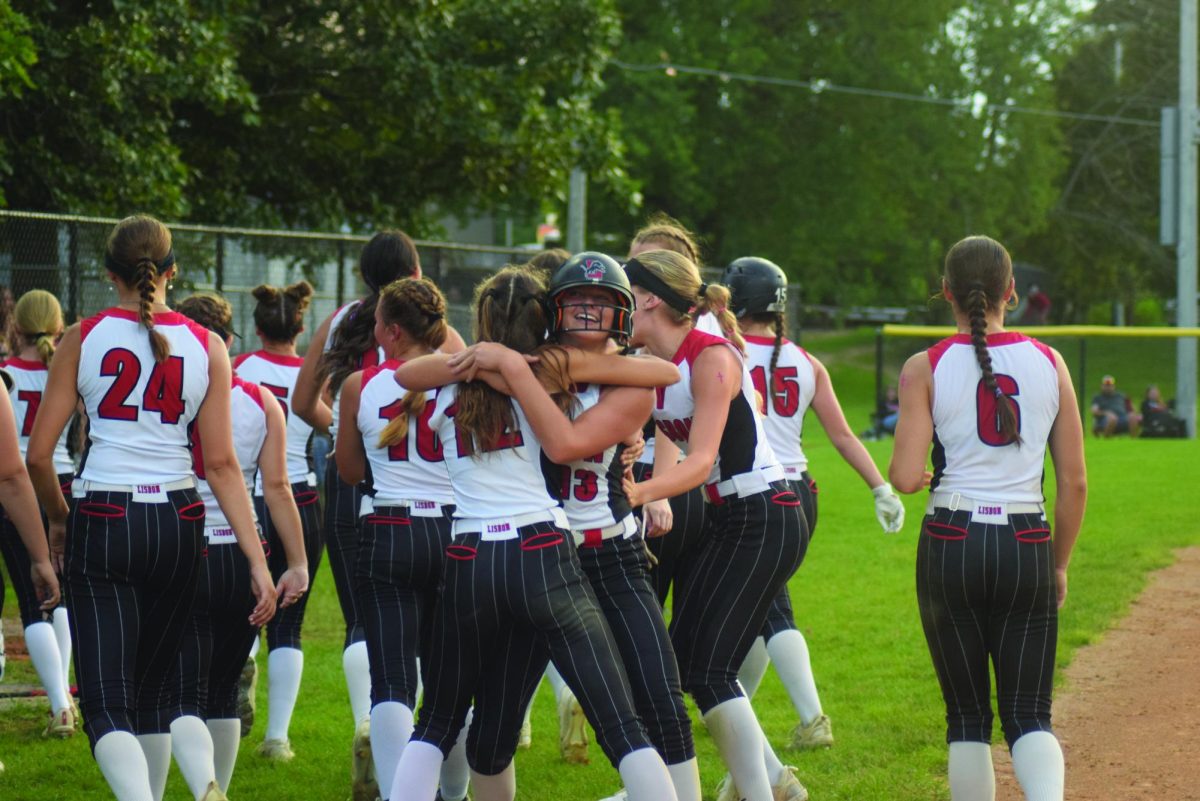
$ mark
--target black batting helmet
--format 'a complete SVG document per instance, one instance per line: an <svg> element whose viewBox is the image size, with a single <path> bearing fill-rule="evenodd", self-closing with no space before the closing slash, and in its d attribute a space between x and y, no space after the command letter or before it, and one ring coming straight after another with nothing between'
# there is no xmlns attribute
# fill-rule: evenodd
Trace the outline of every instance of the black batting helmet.
<svg viewBox="0 0 1200 801"><path fill-rule="evenodd" d="M742 257L731 262L725 270L721 281L731 292L730 310L739 318L751 314L786 311L787 277L781 268L769 260L757 257Z"/></svg>
<svg viewBox="0 0 1200 801"><path fill-rule="evenodd" d="M553 332L604 330L616 338L619 344L626 344L632 331L632 314L634 302L629 281L624 271L616 260L603 253L587 251L575 255L568 260L553 274L548 288L547 299ZM565 310L571 306L564 306L561 300L562 293L569 289L584 286L598 286L612 291L616 299L615 304L601 304L593 303L572 305L602 306L613 309L612 328L600 328L600 320L596 320L596 325L572 328L566 327Z"/></svg>

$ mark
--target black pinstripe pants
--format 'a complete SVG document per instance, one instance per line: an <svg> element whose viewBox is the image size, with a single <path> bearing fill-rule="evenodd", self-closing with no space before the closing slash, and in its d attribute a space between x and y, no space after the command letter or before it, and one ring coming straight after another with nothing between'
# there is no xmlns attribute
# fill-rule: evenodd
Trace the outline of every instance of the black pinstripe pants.
<svg viewBox="0 0 1200 801"><path fill-rule="evenodd" d="M163 675L176 665L197 588L203 544L204 505L195 489L169 491L166 503L134 503L130 493L92 492L75 501L68 521L65 578L74 646L74 664L86 732L92 745L105 734L115 730L142 733L141 723L155 724L159 699L154 689L163 686Z"/></svg>
<svg viewBox="0 0 1200 801"><path fill-rule="evenodd" d="M460 535L447 549L444 588L433 632L425 694L413 739L429 743L449 754L473 700L475 710L466 745L468 762L479 774L494 775L511 763L525 711L550 657L580 702L603 750L615 767L627 753L652 746L634 710L633 699L618 648L580 565L569 533L547 522L520 528L518 540L482 541L479 534Z"/></svg>
<svg viewBox="0 0 1200 801"><path fill-rule="evenodd" d="M267 647L272 650L280 647L301 648L301 630L307 604L312 591L312 580L317 575L323 548L319 495L316 489L304 481L291 484L293 497L300 515L304 548L306 553L310 583L309 591L305 593L291 606L278 609L276 614L267 625ZM256 496L254 500L257 517L261 522L262 534L267 544L268 564L273 580L277 582L287 569L287 556L281 540L271 520L269 509L262 496Z"/></svg>
<svg viewBox="0 0 1200 801"><path fill-rule="evenodd" d="M673 581L687 574L699 551L704 531L704 502L700 488L694 489L668 499L674 516L671 532L645 540L658 562L649 573L649 578L660 605L665 605ZM652 476L652 465L634 463L633 468L635 479L640 482L647 480ZM633 510L640 518L641 506Z"/></svg>
<svg viewBox="0 0 1200 801"><path fill-rule="evenodd" d="M359 488L343 482L338 474L335 460L331 457L327 462L324 480L326 490L324 524L324 533L329 562L346 627L344 648L365 639L358 593L355 584L359 542L359 510L363 495Z"/></svg>
<svg viewBox="0 0 1200 801"><path fill-rule="evenodd" d="M630 682L636 709L645 726L651 741L667 764L675 764L692 759L695 753L690 722L684 701L678 667L660 606L647 578L646 560L641 539L617 537L603 541L594 547L579 546L578 553L580 564L594 592L617 645Z"/></svg>
<svg viewBox="0 0 1200 801"><path fill-rule="evenodd" d="M786 582L771 605L761 635L767 640L784 631L796 629L792 603ZM803 472L800 481L788 480L787 484L801 501L801 510L808 525L810 544L814 535L817 521L817 503L818 489L808 472Z"/></svg>
<svg viewBox="0 0 1200 801"><path fill-rule="evenodd" d="M1006 526L971 522L971 511L939 509L924 519L917 554L916 584L921 620L946 705L947 741L990 742L993 718L990 700L989 659L995 671L997 706L1008 747L1025 733L1051 730L1051 700L1057 639L1057 602L1053 552L1048 523L1042 514L1013 514Z"/></svg>
<svg viewBox="0 0 1200 801"><path fill-rule="evenodd" d="M6 514L0 511L0 554L3 558L13 585L14 594L17 599L23 627L48 620L51 614L41 610L31 573L31 562L26 548L16 527ZM59 483L70 505L72 474L59 474ZM0 574L0 611L3 611L4 585L2 574ZM45 527L46 519L43 513L42 520Z"/></svg>
<svg viewBox="0 0 1200 801"><path fill-rule="evenodd" d="M767 490L741 499L735 495L706 508L706 532L702 549L690 574L676 589L677 607L669 629L680 666L684 689L692 694L702 714L720 703L743 695L736 676L754 640L762 630L769 607L803 559L809 536L798 498L785 481L774 481Z"/></svg>
<svg viewBox="0 0 1200 801"><path fill-rule="evenodd" d="M450 543L452 506L446 506L441 518L411 516L406 507L379 507L362 519L356 579L370 665L372 705L387 702L399 702L415 709L418 684L418 656L424 669L428 669L434 616L440 593L446 548Z"/></svg>

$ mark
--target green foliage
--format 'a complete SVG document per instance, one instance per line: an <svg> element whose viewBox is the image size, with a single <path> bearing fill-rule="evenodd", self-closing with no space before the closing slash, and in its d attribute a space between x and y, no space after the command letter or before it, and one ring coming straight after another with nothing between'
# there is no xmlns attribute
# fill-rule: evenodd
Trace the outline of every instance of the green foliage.
<svg viewBox="0 0 1200 801"><path fill-rule="evenodd" d="M480 0L363 2L219 0L155 0L90 7L33 3L27 12L42 60L30 76L38 88L22 98L0 98L0 113L14 122L4 139L23 169L5 180L9 203L15 207L119 214L140 207L167 217L222 223L340 228L399 224L420 232L438 213L499 205L529 208L566 187L566 174L575 162L587 165L599 187L623 185L622 148L609 115L591 109L601 70L619 32L609 3L589 0Z"/></svg>
<svg viewBox="0 0 1200 801"><path fill-rule="evenodd" d="M641 183L642 207L631 211L623 196L593 204L593 231L629 231L644 211L666 210L708 238L708 261L719 265L749 252L774 258L804 287L805 301L849 303L919 297L926 292L948 245L967 234L987 231L1003 239L1037 230L1055 195L1054 176L1063 168L1058 121L976 108L974 99L1001 105L1051 106L1055 69L1071 43L1064 27L1073 14L1068 3L1057 0L1021 4L940 2L915 3L730 0L715 6L665 0L624 0L621 5L626 37L618 56L625 62L677 64L962 100L955 107L690 75L613 70L602 103L620 110L632 174Z"/></svg>
<svg viewBox="0 0 1200 801"><path fill-rule="evenodd" d="M34 87L28 70L37 60L36 48L29 34L29 22L23 15L13 9L9 0L0 0L0 104L7 97L21 97L24 91ZM12 173L13 167L8 157L4 141L0 139L0 180ZM4 187L0 182L0 208L5 204Z"/></svg>

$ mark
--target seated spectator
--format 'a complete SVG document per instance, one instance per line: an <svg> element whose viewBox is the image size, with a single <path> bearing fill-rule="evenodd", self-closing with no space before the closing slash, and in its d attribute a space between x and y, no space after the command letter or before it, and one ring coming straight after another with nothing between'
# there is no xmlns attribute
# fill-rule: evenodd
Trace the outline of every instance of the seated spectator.
<svg viewBox="0 0 1200 801"><path fill-rule="evenodd" d="M1120 433L1128 433L1133 437L1138 436L1141 422L1141 415L1133 410L1131 402L1121 393L1116 390L1114 377L1106 374L1102 379L1100 393L1093 397L1091 405L1091 413L1094 419L1093 433L1098 436L1110 437Z"/></svg>
<svg viewBox="0 0 1200 801"><path fill-rule="evenodd" d="M874 422L873 426L862 433L860 439L871 441L881 439L883 434L889 434L894 436L899 410L898 394L895 387L889 385L885 391L885 396L879 400L876 410L871 416Z"/></svg>
<svg viewBox="0 0 1200 801"><path fill-rule="evenodd" d="M1186 426L1185 421L1175 416L1172 403L1165 402L1157 385L1149 385L1141 405L1142 423L1142 436L1170 438L1175 437L1186 437Z"/></svg>

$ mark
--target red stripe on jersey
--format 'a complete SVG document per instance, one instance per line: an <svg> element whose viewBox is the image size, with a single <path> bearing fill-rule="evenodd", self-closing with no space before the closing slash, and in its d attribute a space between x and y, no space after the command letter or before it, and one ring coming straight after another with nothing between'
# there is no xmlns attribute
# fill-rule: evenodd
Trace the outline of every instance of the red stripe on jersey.
<svg viewBox="0 0 1200 801"><path fill-rule="evenodd" d="M259 385L241 378L236 375L232 375L232 387L239 387L258 405L260 409L264 409L264 401L262 395L264 388Z"/></svg>
<svg viewBox="0 0 1200 801"><path fill-rule="evenodd" d="M747 343L761 345L774 346L776 339L772 336L766 336L743 334L743 338ZM788 339L785 337L781 339L781 344L791 344Z"/></svg>
<svg viewBox="0 0 1200 801"><path fill-rule="evenodd" d="M672 358L672 362L677 365L686 362L691 365L700 353L709 347L720 345L728 346L737 354L736 348L728 340L705 333L696 329L691 329Z"/></svg>
<svg viewBox="0 0 1200 801"><path fill-rule="evenodd" d="M253 356L274 364L292 367L298 367L302 366L304 362L304 357L297 355L295 356L271 353L264 350L260 350L255 352L238 357L235 366L239 364L245 359Z"/></svg>
<svg viewBox="0 0 1200 801"><path fill-rule="evenodd" d="M44 371L48 370L47 365L37 360L28 360L17 357L11 357L6 360L0 366L9 367L30 371Z"/></svg>

